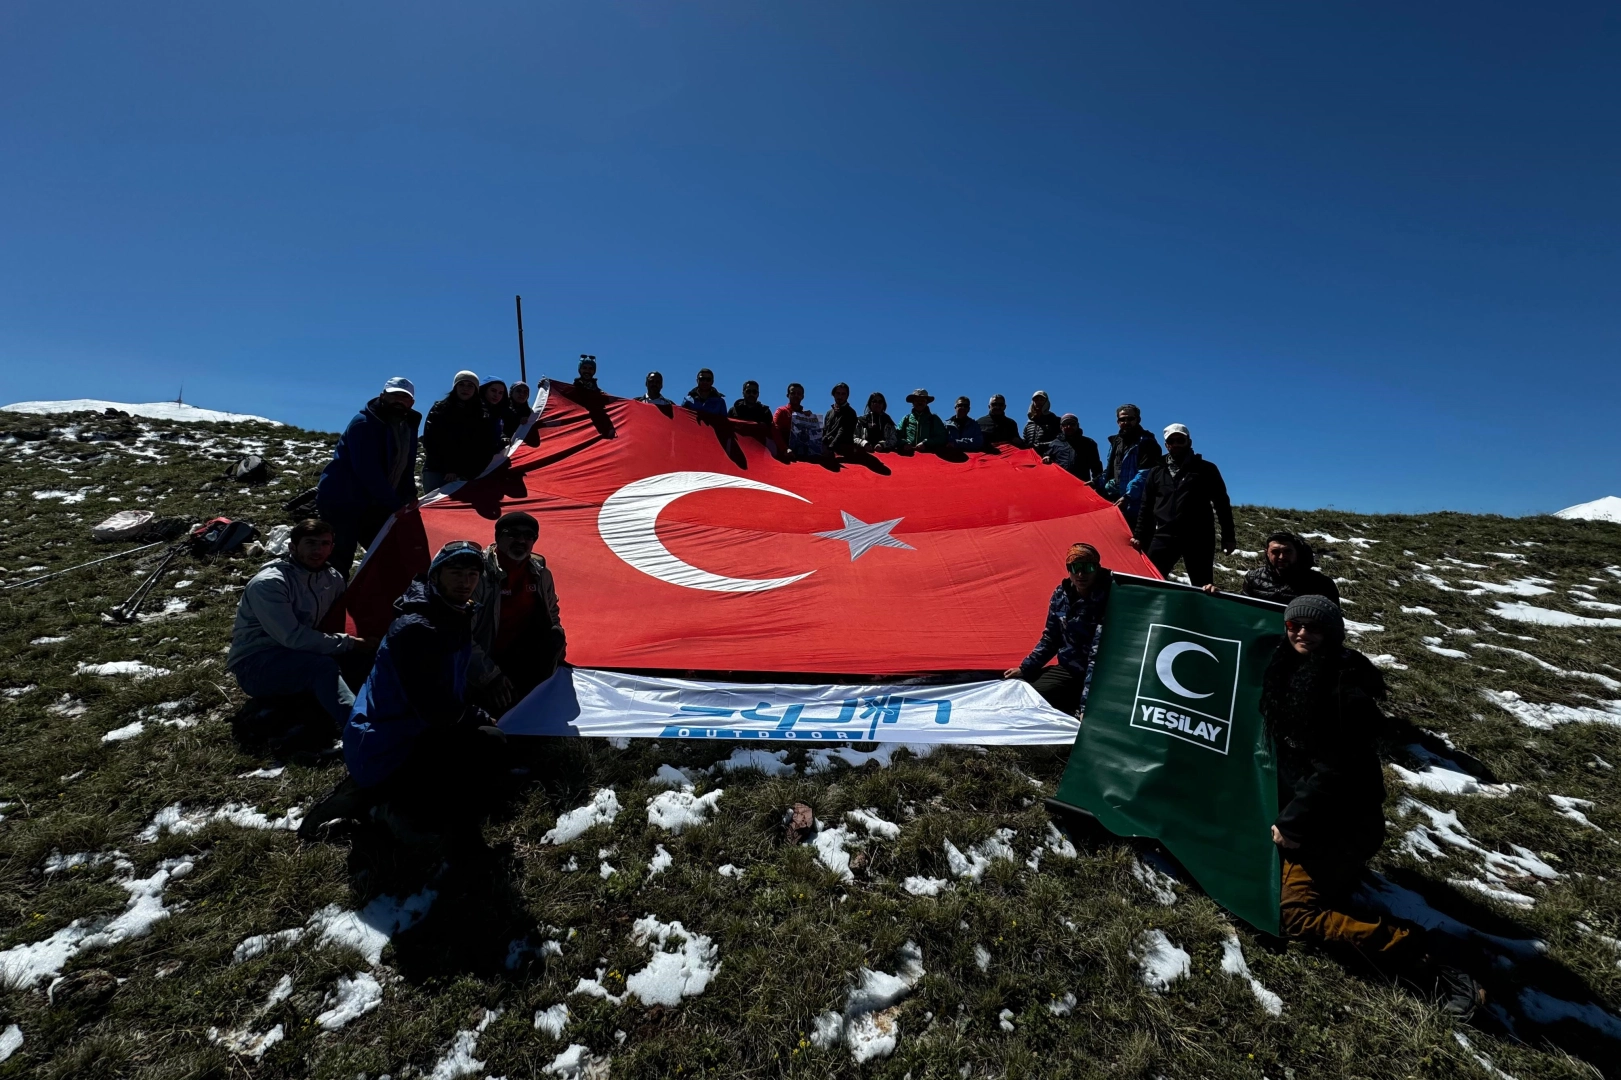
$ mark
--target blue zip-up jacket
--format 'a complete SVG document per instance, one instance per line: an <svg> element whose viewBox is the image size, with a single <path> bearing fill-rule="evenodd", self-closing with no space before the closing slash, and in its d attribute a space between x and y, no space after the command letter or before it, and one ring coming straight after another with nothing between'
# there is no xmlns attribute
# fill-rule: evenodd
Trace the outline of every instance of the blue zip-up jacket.
<svg viewBox="0 0 1621 1080"><path fill-rule="evenodd" d="M1056 655L1058 664L1083 679L1088 675L1098 645L1112 582L1110 570L1100 568L1091 590L1085 597L1078 596L1068 577L1056 587L1049 602L1049 610L1043 633L1036 647L1019 666L1026 677L1033 677Z"/></svg>
<svg viewBox="0 0 1621 1080"><path fill-rule="evenodd" d="M970 417L960 420L954 415L945 419L945 426L949 443L961 451L982 451L985 445L985 436L977 420Z"/></svg>
<svg viewBox="0 0 1621 1080"><path fill-rule="evenodd" d="M391 624L378 651L374 665L358 696L343 732L344 759L351 775L363 787L373 787L387 779L408 757L421 735L430 727L458 723L466 709L467 671L472 650L472 608L456 609L439 596L423 576L413 581L394 606L399 614Z"/></svg>
<svg viewBox="0 0 1621 1080"><path fill-rule="evenodd" d="M378 398L374 398L352 419L336 445L332 459L323 470L318 485L318 507L326 519L351 517L367 506L380 507L389 511L396 510L416 497L415 470L421 414L411 409L408 414L409 436L402 447L393 426L383 418ZM405 457L398 486L390 484L390 466L402 452Z"/></svg>

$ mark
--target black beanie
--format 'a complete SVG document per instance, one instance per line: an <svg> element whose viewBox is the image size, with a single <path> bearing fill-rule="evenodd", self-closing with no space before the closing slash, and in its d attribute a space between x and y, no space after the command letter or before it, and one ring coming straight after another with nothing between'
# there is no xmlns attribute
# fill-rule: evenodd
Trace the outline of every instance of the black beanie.
<svg viewBox="0 0 1621 1080"><path fill-rule="evenodd" d="M1344 618L1341 609L1325 596L1309 594L1296 597L1287 607L1284 615L1285 621L1305 621L1320 625L1329 631L1331 636L1343 639L1345 632Z"/></svg>
<svg viewBox="0 0 1621 1080"><path fill-rule="evenodd" d="M523 532L531 534L538 538L539 528L537 519L531 514L521 511L513 511L502 515L495 524L494 531L497 535L507 532Z"/></svg>

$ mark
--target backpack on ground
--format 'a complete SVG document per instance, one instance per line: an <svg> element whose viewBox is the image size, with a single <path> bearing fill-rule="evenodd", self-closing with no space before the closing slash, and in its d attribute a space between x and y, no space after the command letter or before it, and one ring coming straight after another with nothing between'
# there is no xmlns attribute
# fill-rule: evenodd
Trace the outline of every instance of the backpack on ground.
<svg viewBox="0 0 1621 1080"><path fill-rule="evenodd" d="M246 455L232 466L227 475L235 482L250 484L263 484L269 481L269 465L261 457L254 455Z"/></svg>

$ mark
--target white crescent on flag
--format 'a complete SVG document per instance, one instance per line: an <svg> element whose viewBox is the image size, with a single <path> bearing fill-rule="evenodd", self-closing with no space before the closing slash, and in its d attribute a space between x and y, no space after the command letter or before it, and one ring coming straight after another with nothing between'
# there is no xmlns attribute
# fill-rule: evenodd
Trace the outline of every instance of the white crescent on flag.
<svg viewBox="0 0 1621 1080"><path fill-rule="evenodd" d="M697 471L663 473L624 485L605 500L598 515L597 530L606 546L628 565L650 576L675 585L716 592L743 593L760 592L783 588L811 575L814 571L778 578L754 579L730 577L709 572L679 559L659 540L656 530L657 518L664 508L682 496L698 491L733 488L783 495L806 503L810 501L793 492L746 478Z"/></svg>

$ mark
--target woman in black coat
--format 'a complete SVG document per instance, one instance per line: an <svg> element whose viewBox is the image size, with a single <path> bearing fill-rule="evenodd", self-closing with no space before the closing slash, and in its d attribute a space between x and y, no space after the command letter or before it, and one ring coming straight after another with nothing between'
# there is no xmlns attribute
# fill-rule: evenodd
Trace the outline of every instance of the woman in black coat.
<svg viewBox="0 0 1621 1080"><path fill-rule="evenodd" d="M468 480L480 475L503 446L500 421L492 416L483 399L477 375L470 371L461 371L456 375L451 392L432 406L425 423L421 442L425 452L422 480L425 493L457 480Z"/></svg>

